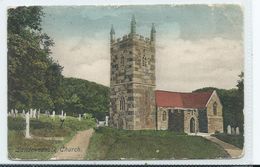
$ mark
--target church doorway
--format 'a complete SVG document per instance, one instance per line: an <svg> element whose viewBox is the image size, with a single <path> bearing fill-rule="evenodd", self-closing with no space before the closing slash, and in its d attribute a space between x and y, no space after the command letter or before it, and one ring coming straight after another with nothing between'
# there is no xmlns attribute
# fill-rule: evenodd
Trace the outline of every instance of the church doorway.
<svg viewBox="0 0 260 167"><path fill-rule="evenodd" d="M192 118L190 120L190 133L195 133L195 120L196 119Z"/></svg>

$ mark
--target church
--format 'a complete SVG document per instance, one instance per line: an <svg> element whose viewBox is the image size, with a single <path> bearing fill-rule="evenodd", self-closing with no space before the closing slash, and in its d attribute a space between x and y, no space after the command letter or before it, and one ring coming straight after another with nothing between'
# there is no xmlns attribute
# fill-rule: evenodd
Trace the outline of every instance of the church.
<svg viewBox="0 0 260 167"><path fill-rule="evenodd" d="M131 130L170 130L178 132L192 133L196 133L200 132L205 133L223 132L223 122L222 105L216 91L210 92L187 93L166 91L164 90L156 90L156 77L155 72L156 68L155 64L156 58L156 35L155 24L151 25L150 39L136 33L136 21L134 15L131 20L130 29L130 33L116 40L114 27L111 27L110 36L110 56L111 61L110 68L110 101L109 126L116 128Z"/></svg>

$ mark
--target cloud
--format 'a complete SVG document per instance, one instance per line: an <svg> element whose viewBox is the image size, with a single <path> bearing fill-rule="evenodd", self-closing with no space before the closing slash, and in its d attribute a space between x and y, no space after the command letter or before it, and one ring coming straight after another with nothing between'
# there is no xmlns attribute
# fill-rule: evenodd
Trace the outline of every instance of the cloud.
<svg viewBox="0 0 260 167"><path fill-rule="evenodd" d="M157 42L156 63L156 79L157 89L177 91L191 91L199 88L211 86L228 89L235 87L238 76L243 69L243 43L238 40L232 40L220 38L193 40L159 38ZM109 45L108 40L94 39L83 37L77 37L65 39L60 41L56 41L56 45L53 49L53 56L64 68L63 74L68 77L75 77L85 79L109 86L110 68L110 62Z"/></svg>
<svg viewBox="0 0 260 167"><path fill-rule="evenodd" d="M104 40L98 40L81 37L74 38L64 39L60 41L56 41L56 45L52 50L54 59L58 61L64 68L63 73L66 77L73 77L85 79L99 83L104 85L109 86L109 72L110 70L109 45L108 41Z"/></svg>
<svg viewBox="0 0 260 167"><path fill-rule="evenodd" d="M191 41L179 39L171 41L165 40L158 41L158 45L156 61L157 68L156 72L157 80L157 88L162 89L178 91L191 91L199 88L211 86L222 88L227 88L227 89L235 87L238 76L243 69L243 44L239 41L231 40L220 38L214 38L212 39L206 39L195 41Z"/></svg>

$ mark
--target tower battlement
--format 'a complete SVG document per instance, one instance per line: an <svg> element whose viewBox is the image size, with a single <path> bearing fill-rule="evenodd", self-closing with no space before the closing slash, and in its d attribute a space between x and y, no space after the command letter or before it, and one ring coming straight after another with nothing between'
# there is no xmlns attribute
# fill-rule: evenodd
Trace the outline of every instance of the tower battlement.
<svg viewBox="0 0 260 167"><path fill-rule="evenodd" d="M132 35L134 34L127 34L129 35L124 35L123 38L120 38L120 37L115 40L111 41L111 44L120 43L124 42L130 39L134 40L138 40L142 42L148 43L152 43L153 42L150 38L142 36L143 35L136 34Z"/></svg>

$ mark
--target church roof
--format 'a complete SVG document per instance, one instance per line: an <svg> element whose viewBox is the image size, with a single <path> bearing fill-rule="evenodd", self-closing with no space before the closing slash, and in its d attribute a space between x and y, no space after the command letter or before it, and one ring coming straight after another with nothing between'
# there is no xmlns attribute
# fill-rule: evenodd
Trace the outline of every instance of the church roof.
<svg viewBox="0 0 260 167"><path fill-rule="evenodd" d="M159 107L166 107L185 108L197 108L197 109L201 108L205 108L207 103L211 96L213 92L198 92L190 93L174 92L158 90L155 91L156 105Z"/></svg>

